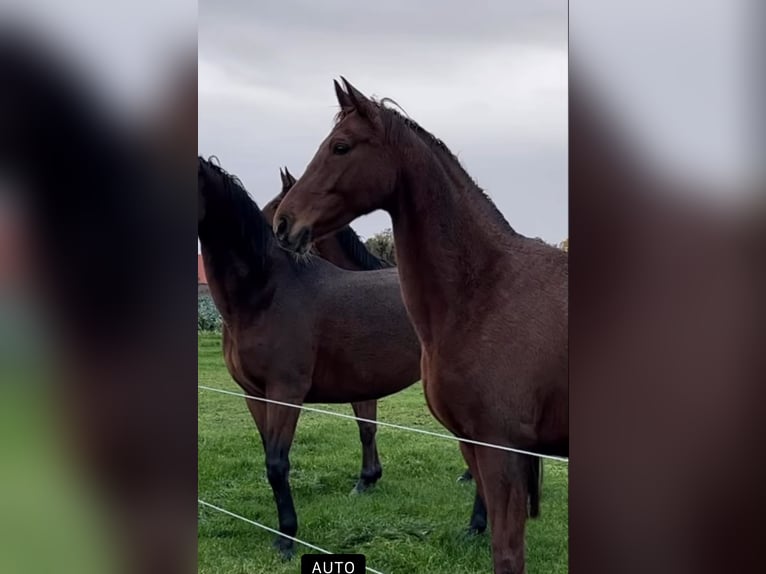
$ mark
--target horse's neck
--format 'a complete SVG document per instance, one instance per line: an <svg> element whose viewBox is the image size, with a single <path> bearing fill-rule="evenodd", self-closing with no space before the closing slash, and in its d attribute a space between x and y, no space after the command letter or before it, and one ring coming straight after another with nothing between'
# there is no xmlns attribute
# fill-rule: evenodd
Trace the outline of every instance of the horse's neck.
<svg viewBox="0 0 766 574"><path fill-rule="evenodd" d="M458 314L469 308L464 302L470 301L477 287L490 277L512 232L502 227L489 213L493 206L481 204L488 201L477 188L469 189L467 181L456 186L455 174L444 169L443 165L435 159L423 164L406 169L398 194L398 201L391 211L395 240L395 246L404 299L419 335L426 345L438 336L440 330L451 328L461 320Z"/></svg>
<svg viewBox="0 0 766 574"><path fill-rule="evenodd" d="M233 253L227 252L214 242L207 241L201 241L201 248L203 261L211 295L215 304L226 324L230 324L236 313L237 303L243 291L244 283L242 272L242 264L237 256Z"/></svg>
<svg viewBox="0 0 766 574"><path fill-rule="evenodd" d="M321 257L338 267L348 270L363 270L363 267L349 257L339 242L336 235L332 235L315 243L315 248Z"/></svg>
<svg viewBox="0 0 766 574"><path fill-rule="evenodd" d="M266 242L262 245L257 245L246 237L239 237L232 231L242 223L235 220L233 215L215 211L211 216L216 218L215 225L208 222L209 226L202 225L199 232L203 262L212 297L224 320L230 325L237 313L237 309L244 303L257 297L257 291L266 287L274 256L270 243Z"/></svg>

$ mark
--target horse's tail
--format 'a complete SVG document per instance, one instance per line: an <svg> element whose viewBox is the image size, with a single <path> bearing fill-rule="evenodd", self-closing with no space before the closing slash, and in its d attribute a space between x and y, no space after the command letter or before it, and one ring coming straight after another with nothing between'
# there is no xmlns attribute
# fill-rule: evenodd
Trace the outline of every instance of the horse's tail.
<svg viewBox="0 0 766 574"><path fill-rule="evenodd" d="M528 456L528 471L527 475L528 481L529 511L529 516L533 518L538 518L540 511L540 501L542 488L543 474L543 467L541 458L533 456Z"/></svg>

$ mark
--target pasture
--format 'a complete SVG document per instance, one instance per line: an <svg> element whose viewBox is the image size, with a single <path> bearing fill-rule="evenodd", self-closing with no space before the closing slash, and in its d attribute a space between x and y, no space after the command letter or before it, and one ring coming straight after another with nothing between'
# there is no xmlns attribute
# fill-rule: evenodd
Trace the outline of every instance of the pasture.
<svg viewBox="0 0 766 574"><path fill-rule="evenodd" d="M356 422L304 411L300 419L292 450L290 479L299 519L298 538L335 553L365 553L368 566L387 574L485 574L492 571L489 533L474 537L466 534L475 485L455 482L465 467L456 442L383 427L378 430L378 447L383 467L383 478L368 494L349 495L360 471L361 453ZM199 499L276 529L276 510L265 472L263 448L243 398L200 390L198 431ZM314 552L298 544L295 560L283 562L271 545L275 535L209 508L198 508L198 573L203 574L298 574L301 553ZM532 574L568 572L568 519L567 464L545 461L541 518L527 522L527 571ZM419 384L379 402L378 420L446 433L428 410ZM198 384L242 393L230 377L222 360L220 334L199 334ZM320 405L325 409L352 414L350 405Z"/></svg>

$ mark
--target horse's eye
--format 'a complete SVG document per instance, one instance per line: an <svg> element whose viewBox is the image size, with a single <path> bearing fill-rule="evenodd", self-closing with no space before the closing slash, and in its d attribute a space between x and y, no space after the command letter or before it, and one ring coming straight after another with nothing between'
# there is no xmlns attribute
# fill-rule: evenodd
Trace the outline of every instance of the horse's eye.
<svg viewBox="0 0 766 574"><path fill-rule="evenodd" d="M333 145L333 153L337 155L343 155L347 153L351 149L348 144L342 142L338 142Z"/></svg>

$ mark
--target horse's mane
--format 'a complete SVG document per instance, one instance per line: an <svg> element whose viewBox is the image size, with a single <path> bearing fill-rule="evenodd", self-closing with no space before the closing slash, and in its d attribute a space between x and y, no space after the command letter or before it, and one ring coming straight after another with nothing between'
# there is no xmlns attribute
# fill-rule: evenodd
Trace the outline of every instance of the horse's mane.
<svg viewBox="0 0 766 574"><path fill-rule="evenodd" d="M367 98L369 102L378 109L381 117L386 135L395 145L401 135L401 128L406 127L411 131L433 151L457 170L485 202L490 212L497 221L515 235L516 233L488 195L467 172L458 159L442 140L433 135L404 113L402 108L393 100L389 98L383 98L379 100L372 98ZM335 117L336 124L342 120L349 112L342 109ZM399 110L393 108L386 104L394 104Z"/></svg>
<svg viewBox="0 0 766 574"><path fill-rule="evenodd" d="M247 262L256 266L256 271L265 271L270 261L270 252L274 241L272 229L264 217L259 207L245 189L240 179L223 169L214 155L207 160L199 156L199 173L216 189L216 193L205 198L215 205L215 213L206 218L207 231L218 240L230 242L232 249L238 247L245 250L243 254Z"/></svg>
<svg viewBox="0 0 766 574"><path fill-rule="evenodd" d="M349 226L345 226L335 234L341 248L346 255L365 270L373 270L393 267L393 265L371 253L367 248L353 229Z"/></svg>

